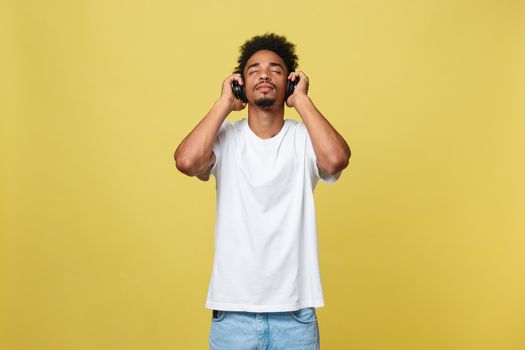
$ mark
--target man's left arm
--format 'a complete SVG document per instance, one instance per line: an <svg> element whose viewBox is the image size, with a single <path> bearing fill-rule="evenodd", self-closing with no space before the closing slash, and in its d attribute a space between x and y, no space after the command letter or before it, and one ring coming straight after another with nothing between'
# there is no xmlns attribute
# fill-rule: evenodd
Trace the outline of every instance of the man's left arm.
<svg viewBox="0 0 525 350"><path fill-rule="evenodd" d="M290 73L289 78L293 81L298 78L300 79L293 93L286 102L289 107L293 107L297 110L305 125L310 136L316 157L319 170L324 174L328 176L335 175L347 167L349 163L349 159L351 155L351 151L347 143L343 138L320 112L315 106L313 102L307 94L308 88L308 77L301 71Z"/></svg>

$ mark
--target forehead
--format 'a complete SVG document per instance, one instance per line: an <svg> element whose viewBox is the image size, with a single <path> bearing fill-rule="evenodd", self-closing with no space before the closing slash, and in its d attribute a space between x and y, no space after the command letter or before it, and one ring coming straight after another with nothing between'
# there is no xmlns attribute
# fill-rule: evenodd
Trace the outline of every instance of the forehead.
<svg viewBox="0 0 525 350"><path fill-rule="evenodd" d="M274 52L270 50L259 50L251 56L248 60L246 64L246 68L255 63L265 64L268 64L272 62L278 63L285 67L284 61L282 59L279 55Z"/></svg>

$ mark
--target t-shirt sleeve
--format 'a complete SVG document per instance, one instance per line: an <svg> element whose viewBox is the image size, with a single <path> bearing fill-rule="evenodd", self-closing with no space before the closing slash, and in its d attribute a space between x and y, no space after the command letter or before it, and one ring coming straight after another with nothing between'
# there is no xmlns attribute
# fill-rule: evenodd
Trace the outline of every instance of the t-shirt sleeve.
<svg viewBox="0 0 525 350"><path fill-rule="evenodd" d="M220 167L222 152L225 147L226 141L226 134L229 128L231 123L226 120L224 120L217 134L217 136L212 146L212 150L215 155L216 160L211 170L211 174L216 177L218 176Z"/></svg>
<svg viewBox="0 0 525 350"><path fill-rule="evenodd" d="M315 153L311 139L307 129L303 121L301 126L304 130L306 138L306 150L305 150L307 162L312 174L316 178L320 179L326 183L334 183L341 177L342 171L330 176L322 173L319 168L317 164L317 157Z"/></svg>

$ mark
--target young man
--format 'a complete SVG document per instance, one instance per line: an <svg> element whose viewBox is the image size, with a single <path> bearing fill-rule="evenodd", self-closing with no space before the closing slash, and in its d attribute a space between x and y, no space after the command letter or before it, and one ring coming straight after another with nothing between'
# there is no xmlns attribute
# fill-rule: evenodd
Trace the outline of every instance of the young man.
<svg viewBox="0 0 525 350"><path fill-rule="evenodd" d="M211 174L216 177L217 213L215 232L215 253L212 274L205 307L212 310L209 344L211 349L231 350L240 349L319 349L320 339L315 308L324 306L319 267L315 210L313 192L319 178L327 183L335 182L349 163L350 148L343 138L319 112L307 94L309 79L302 71L295 71L297 64L294 45L282 36L268 33L250 39L243 44L234 74L224 80L221 95L208 113L180 144L175 153L176 167L185 174L207 181ZM248 117L234 122L225 121L230 112L242 110L248 105ZM284 103L296 109L302 120L284 119ZM246 102L238 100L231 89L234 82L244 87ZM287 84L295 84L295 88L285 101Z"/></svg>

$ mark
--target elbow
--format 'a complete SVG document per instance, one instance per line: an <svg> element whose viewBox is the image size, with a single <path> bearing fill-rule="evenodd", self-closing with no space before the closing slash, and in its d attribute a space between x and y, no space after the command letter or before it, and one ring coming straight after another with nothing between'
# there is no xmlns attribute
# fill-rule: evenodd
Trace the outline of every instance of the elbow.
<svg viewBox="0 0 525 350"><path fill-rule="evenodd" d="M334 163L330 169L329 175L334 175L339 173L347 167L349 163L349 159L343 159L339 161L335 163Z"/></svg>
<svg viewBox="0 0 525 350"><path fill-rule="evenodd" d="M192 176L192 172L194 165L192 160L186 156L184 151L182 149L181 151L181 146L179 145L174 153L173 157L176 164L176 168L181 172L185 174L185 175Z"/></svg>
<svg viewBox="0 0 525 350"><path fill-rule="evenodd" d="M351 155L351 151L349 147L348 147L345 152L345 154L340 157L337 161L336 163L339 170L340 171L348 167Z"/></svg>
<svg viewBox="0 0 525 350"><path fill-rule="evenodd" d="M183 163L183 162L179 160L178 162L176 159L176 168L181 172L187 175L189 175L190 169L189 165L186 164L188 163Z"/></svg>
<svg viewBox="0 0 525 350"><path fill-rule="evenodd" d="M351 157L346 157L342 159L339 164L339 169L342 170L346 168L349 164L349 158Z"/></svg>
<svg viewBox="0 0 525 350"><path fill-rule="evenodd" d="M176 167L178 170L186 175L190 176L194 176L193 168L193 164L188 160L184 158L178 157L174 157L176 165Z"/></svg>
<svg viewBox="0 0 525 350"><path fill-rule="evenodd" d="M191 177L196 176L198 176L203 173L206 169L205 167L201 166L199 166L199 163L185 158L177 158L176 161L176 166L178 170L186 175Z"/></svg>
<svg viewBox="0 0 525 350"><path fill-rule="evenodd" d="M331 163L327 165L324 169L326 169L326 170L322 172L329 176L333 176L339 173L345 169L349 164L349 158L343 157L342 158L334 159Z"/></svg>
<svg viewBox="0 0 525 350"><path fill-rule="evenodd" d="M332 162L321 164L323 163L317 163L318 167L322 174L326 176L333 176L339 173L348 166L348 159L340 158L342 159L334 160L330 161Z"/></svg>
<svg viewBox="0 0 525 350"><path fill-rule="evenodd" d="M330 169L331 169L331 173L334 174L338 173L348 167L351 154L349 149L348 152L341 156L336 158L332 161Z"/></svg>

